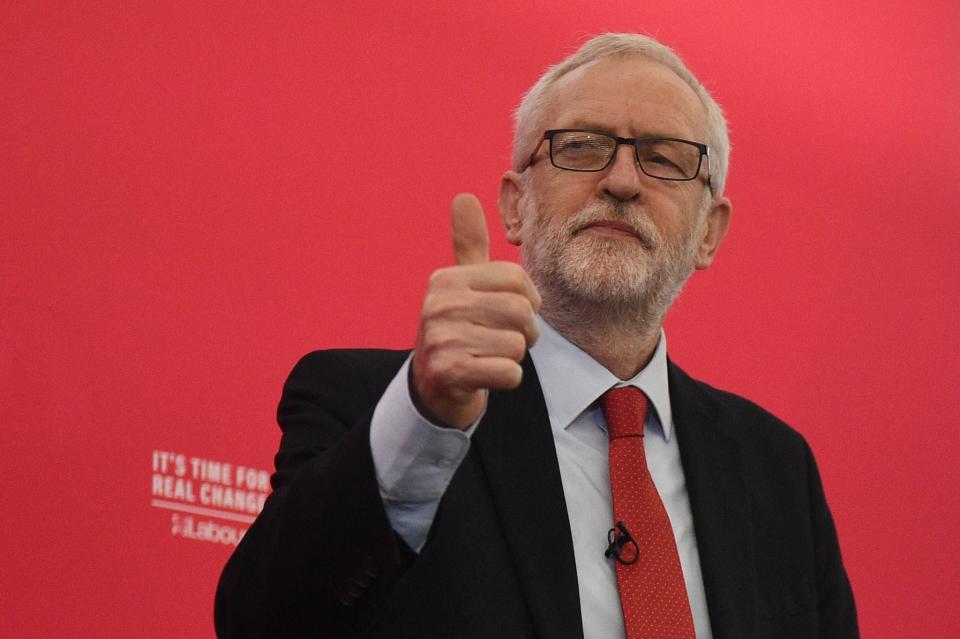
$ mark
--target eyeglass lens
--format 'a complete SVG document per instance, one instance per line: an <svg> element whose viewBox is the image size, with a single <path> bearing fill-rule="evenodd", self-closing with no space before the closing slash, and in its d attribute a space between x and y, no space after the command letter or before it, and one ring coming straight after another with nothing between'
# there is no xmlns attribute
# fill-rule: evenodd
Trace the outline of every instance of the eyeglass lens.
<svg viewBox="0 0 960 639"><path fill-rule="evenodd" d="M610 161L618 146L615 139L601 134L580 131L556 133L551 140L551 160L559 168L578 171L596 171L605 168ZM639 140L636 144L637 155L643 172L652 177L677 180L692 179L698 172L701 154L699 149L694 145L679 141L654 139L652 140Z"/></svg>

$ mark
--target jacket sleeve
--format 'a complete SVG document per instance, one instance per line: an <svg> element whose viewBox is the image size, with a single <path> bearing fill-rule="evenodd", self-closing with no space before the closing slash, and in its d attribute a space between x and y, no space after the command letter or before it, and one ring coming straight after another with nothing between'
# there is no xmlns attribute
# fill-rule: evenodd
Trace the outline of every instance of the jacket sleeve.
<svg viewBox="0 0 960 639"><path fill-rule="evenodd" d="M353 636L375 621L378 603L413 555L390 527L379 492L369 445L369 423L377 400L406 357L406 353L381 351L328 351L309 354L298 363L285 384L277 418L283 433L272 480L273 492L225 567L218 586L215 607L215 627L219 638Z"/></svg>
<svg viewBox="0 0 960 639"><path fill-rule="evenodd" d="M808 485L811 513L812 537L816 559L817 606L820 629L819 636L825 639L852 639L860 637L853 594L842 560L835 526L827 504L821 480L811 450L806 447Z"/></svg>

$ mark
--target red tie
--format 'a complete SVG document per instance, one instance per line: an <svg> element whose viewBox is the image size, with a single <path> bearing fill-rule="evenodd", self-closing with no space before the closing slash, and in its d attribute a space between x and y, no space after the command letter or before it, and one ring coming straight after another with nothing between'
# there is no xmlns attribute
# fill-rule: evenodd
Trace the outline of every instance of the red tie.
<svg viewBox="0 0 960 639"><path fill-rule="evenodd" d="M600 401L609 433L609 458L615 529L621 521L636 544L625 542L623 530L616 530L619 553L615 563L627 639L695 639L695 631L677 550L668 516L647 468L643 436L648 404L647 396L636 387L622 387L608 390Z"/></svg>

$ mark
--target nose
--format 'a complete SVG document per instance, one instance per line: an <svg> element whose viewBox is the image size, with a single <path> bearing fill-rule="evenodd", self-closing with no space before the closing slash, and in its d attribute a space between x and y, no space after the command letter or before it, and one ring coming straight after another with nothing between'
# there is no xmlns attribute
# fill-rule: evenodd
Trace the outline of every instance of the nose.
<svg viewBox="0 0 960 639"><path fill-rule="evenodd" d="M637 163L635 146L627 144L619 146L611 163L604 171L604 176L598 184L601 194L622 201L629 201L637 198L640 193L641 185L640 169Z"/></svg>

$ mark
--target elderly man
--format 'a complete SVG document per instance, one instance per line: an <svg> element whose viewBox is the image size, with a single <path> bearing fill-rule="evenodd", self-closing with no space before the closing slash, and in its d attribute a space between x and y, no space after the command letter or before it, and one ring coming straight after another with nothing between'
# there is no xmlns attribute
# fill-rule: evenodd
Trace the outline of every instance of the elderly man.
<svg viewBox="0 0 960 639"><path fill-rule="evenodd" d="M858 635L853 599L812 454L799 434L752 403L693 380L668 359L662 324L668 308L693 270L710 266L727 231L731 205L723 193L729 147L722 110L672 51L652 39L633 34L597 36L538 80L518 108L512 169L502 178L499 202L507 239L522 249L523 265L488 262L485 220L476 197L462 194L453 202L453 236L457 265L436 271L430 280L415 349L408 352L346 350L312 353L298 363L287 382L277 415L283 432L272 496L224 570L217 596L216 625L220 637L653 637L853 637Z"/></svg>

